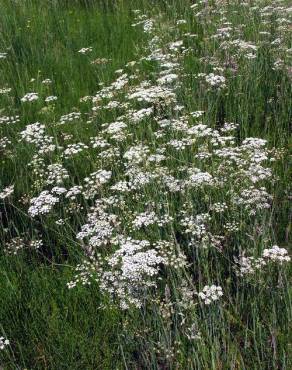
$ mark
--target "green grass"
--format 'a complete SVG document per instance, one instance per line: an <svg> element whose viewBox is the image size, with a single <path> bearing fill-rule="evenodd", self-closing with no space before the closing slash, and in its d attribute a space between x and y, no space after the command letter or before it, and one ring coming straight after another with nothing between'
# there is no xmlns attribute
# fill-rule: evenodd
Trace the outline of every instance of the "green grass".
<svg viewBox="0 0 292 370"><path fill-rule="evenodd" d="M289 198L290 175L289 150L291 146L291 69L273 69L273 62L280 56L289 66L289 53L270 44L278 35L272 15L269 19L270 36L268 42L260 44L256 59L249 63L241 58L236 73L228 75L228 88L221 91L208 91L198 82L197 73L211 73L211 64L202 62L202 57L215 56L221 61L227 58L218 41L209 37L216 31L220 16L210 14L207 22L194 15L188 0L170 1L123 0L111 1L36 1L31 0L17 1L2 0L0 16L0 52L8 52L8 57L0 61L0 88L11 87L10 94L0 94L0 117L19 114L21 122L10 126L0 126L0 134L9 138L11 143L9 151L0 154L0 189L15 183L14 202L0 201L0 301L0 336L10 339L10 347L0 352L0 369L84 369L88 370L135 369L290 369L292 365L291 350L291 267L269 267L268 275L242 282L233 275L231 259L243 244L249 252L262 248L266 241L287 248L291 242L291 220ZM63 228L56 227L54 216L35 220L27 215L28 203L18 201L22 196L35 197L44 189L28 165L35 153L30 145L19 141L19 133L27 125L38 121L44 123L47 131L60 146L64 146L63 133L72 134L75 142L89 142L89 138L98 134L103 123L115 121L118 113L100 112L93 119L93 123L85 123L91 112L90 104L78 101L82 97L96 94L100 83L109 84L116 78L116 70L141 57L149 38L140 27L131 27L135 21L134 8L157 18L162 41L169 42L183 38L182 34L189 32L198 35L192 39L184 38L184 44L194 49L184 57L178 100L190 111L205 110L204 123L217 128L224 122L238 122L237 141L252 136L267 139L269 148L283 148L284 154L271 166L278 180L266 186L274 198L271 211L254 220L243 214L238 216L244 223L242 230L229 238L223 254L214 249L192 249L186 246L186 240L177 224L165 233L174 233L183 246L192 266L189 278L201 287L205 281L214 279L224 287L224 304L204 308L197 304L190 316L200 329L201 339L190 343L181 332L179 314L175 313L170 320L164 318L155 302L148 302L142 309L120 310L117 305L108 305L105 311L99 307L108 304L108 297L101 294L98 284L69 290L65 284L73 278L75 266L83 261L84 256L76 237L92 203L84 201L82 212L77 210ZM82 183L82 179L100 167L95 150L90 150L71 160L61 159L61 149L44 162L45 166L62 160L70 174L70 185ZM233 25L244 24L242 38L256 43L261 38L259 31L264 27L256 10L252 19L247 8L231 1L226 15ZM4 248L9 239L26 234L32 238L41 235L45 247L38 251L22 251L15 255L6 255ZM157 291L163 296L166 284L177 296L185 271L175 272L166 270L162 271ZM160 189L148 187L142 197L127 204L129 211L143 212L145 201L162 202ZM187 194L188 203L201 212L212 199L222 200L225 194L219 192L215 194ZM31 105L21 104L20 98L32 90L42 96L55 95L59 98L52 107L39 101ZM156 147L153 125L133 129L133 138ZM76 110L83 112L83 119L75 125L60 127L53 124L63 115ZM156 63L144 61L139 73L147 80L157 79ZM180 196L175 194L165 198L174 215L180 211L182 204ZM152 241L164 236L155 225L148 233L136 232L135 239L147 237ZM174 150L171 154L182 164L196 163L191 154L178 154ZM163 351L157 352L158 343L174 350L175 356L169 360ZM122 175L122 167L114 162L108 164L117 180ZM80 55L78 50L89 45L93 48L92 54ZM283 45L291 49L289 34L282 33ZM215 219L213 227L220 233L221 219ZM98 58L109 59L105 64L91 64ZM173 27L177 19L188 20L180 27ZM52 85L46 86L41 83L46 78L52 79ZM130 138L120 146L124 149L132 143Z"/></svg>

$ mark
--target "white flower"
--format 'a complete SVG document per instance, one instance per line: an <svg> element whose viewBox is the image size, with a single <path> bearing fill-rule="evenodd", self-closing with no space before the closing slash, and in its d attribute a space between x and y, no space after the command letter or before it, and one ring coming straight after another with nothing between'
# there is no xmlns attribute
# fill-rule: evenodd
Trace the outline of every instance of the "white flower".
<svg viewBox="0 0 292 370"><path fill-rule="evenodd" d="M132 224L135 229L139 229L145 226L148 226L154 224L158 221L158 219L154 211L151 212L144 212L136 215L135 219L134 219Z"/></svg>
<svg viewBox="0 0 292 370"><path fill-rule="evenodd" d="M111 189L115 191L122 192L130 192L131 190L130 184L126 181L120 181L115 184L116 185L111 186Z"/></svg>
<svg viewBox="0 0 292 370"><path fill-rule="evenodd" d="M92 52L93 48L91 47L85 47L81 48L78 52L78 53L83 54L87 54L91 52Z"/></svg>
<svg viewBox="0 0 292 370"><path fill-rule="evenodd" d="M157 102L162 101L165 103L170 103L176 101L176 96L172 89L162 86L151 86L147 88L141 84L140 87L136 88L134 92L130 93L128 97L130 100L134 99L140 102L144 102L153 103Z"/></svg>
<svg viewBox="0 0 292 370"><path fill-rule="evenodd" d="M47 168L47 178L45 182L47 184L62 184L65 179L69 178L69 176L68 172L62 165L58 163L56 163L49 165Z"/></svg>
<svg viewBox="0 0 292 370"><path fill-rule="evenodd" d="M188 181L189 186L198 187L209 185L210 186L215 184L214 179L212 175L207 172L201 172L198 168L194 168L189 171L190 175Z"/></svg>
<svg viewBox="0 0 292 370"><path fill-rule="evenodd" d="M70 188L67 192L65 196L65 198L70 198L72 200L76 199L76 197L79 193L80 195L82 191L82 186L74 186Z"/></svg>
<svg viewBox="0 0 292 370"><path fill-rule="evenodd" d="M253 186L250 187L242 190L239 195L235 195L232 200L234 204L241 205L248 211L250 215L255 215L257 211L270 208L270 202L272 198L267 192L265 187L262 187L258 189Z"/></svg>
<svg viewBox="0 0 292 370"><path fill-rule="evenodd" d="M0 125L2 124L6 125L15 124L19 122L20 122L20 116L18 115L14 116L0 116Z"/></svg>
<svg viewBox="0 0 292 370"><path fill-rule="evenodd" d="M12 255L12 254L15 255L17 254L19 250L21 250L25 248L25 243L23 239L19 237L13 237L9 242L5 243L4 249L6 253Z"/></svg>
<svg viewBox="0 0 292 370"><path fill-rule="evenodd" d="M63 194L67 192L66 188L62 187L56 187L58 186L54 187L53 187L51 191L53 193L59 195Z"/></svg>
<svg viewBox="0 0 292 370"><path fill-rule="evenodd" d="M47 85L48 85L52 83L52 80L48 78L44 80L43 79L42 84Z"/></svg>
<svg viewBox="0 0 292 370"><path fill-rule="evenodd" d="M149 148L146 146L141 145L137 145L137 146L130 147L125 153L123 157L128 161L132 163L136 163L137 164L142 162L146 159L149 152Z"/></svg>
<svg viewBox="0 0 292 370"><path fill-rule="evenodd" d="M220 75L216 75L212 73L209 73L205 78L207 83L213 87L217 88L221 88L225 87L225 83L226 81L225 77Z"/></svg>
<svg viewBox="0 0 292 370"><path fill-rule="evenodd" d="M49 191L45 190L40 193L37 197L31 199L31 205L29 208L28 213L33 217L40 215L49 213L53 207L53 206L59 202L59 198L58 198L50 193Z"/></svg>
<svg viewBox="0 0 292 370"><path fill-rule="evenodd" d="M45 102L49 103L57 100L58 99L57 96L49 96L45 98Z"/></svg>
<svg viewBox="0 0 292 370"><path fill-rule="evenodd" d="M0 199L2 199L2 200L8 197L12 194L13 194L14 190L14 185L10 185L12 186L9 186L3 189L0 193Z"/></svg>
<svg viewBox="0 0 292 370"><path fill-rule="evenodd" d="M7 94L10 92L11 92L12 89L10 88L0 88L0 94L4 94L2 95Z"/></svg>
<svg viewBox="0 0 292 370"><path fill-rule="evenodd" d="M173 73L169 73L171 74L167 74L159 78L157 81L158 84L161 85L169 84L177 80L178 79L178 75Z"/></svg>
<svg viewBox="0 0 292 370"><path fill-rule="evenodd" d="M289 255L288 256L288 252L285 248L281 248L276 245L275 245L268 249L264 249L263 254L263 258L276 262L278 262L281 264L284 262L290 262L291 259Z"/></svg>
<svg viewBox="0 0 292 370"><path fill-rule="evenodd" d="M141 109L138 111L130 111L128 116L129 120L133 122L133 123L137 123L141 121L145 118L150 116L153 112L153 108L151 107L149 108L145 108Z"/></svg>
<svg viewBox="0 0 292 370"><path fill-rule="evenodd" d="M34 249L39 249L43 244L42 240L40 239L38 240L34 240L30 241L29 246Z"/></svg>
<svg viewBox="0 0 292 370"><path fill-rule="evenodd" d="M0 350L4 350L6 346L7 346L11 343L10 342L9 340L4 338L5 337L0 337Z"/></svg>
<svg viewBox="0 0 292 370"><path fill-rule="evenodd" d="M24 130L20 133L22 140L26 141L26 142L35 144L38 148L38 150L40 154L44 153L48 153L54 151L56 147L52 142L53 142L53 137L51 137L45 134L45 125L42 124L38 122L26 126L25 130Z"/></svg>
<svg viewBox="0 0 292 370"><path fill-rule="evenodd" d="M238 258L235 258L235 262L238 264L237 275L241 276L242 277L248 275L254 274L257 270L261 270L266 264L266 261L262 258L249 257L245 257L243 253L241 254L240 254Z"/></svg>
<svg viewBox="0 0 292 370"><path fill-rule="evenodd" d="M88 149L88 146L85 144L81 142L74 144L69 144L65 150L64 150L63 154L64 158L69 158L78 154L82 152L83 150Z"/></svg>
<svg viewBox="0 0 292 370"><path fill-rule="evenodd" d="M212 286L206 285L201 292L198 293L198 296L203 300L204 304L208 305L215 301L219 300L219 298L223 296L222 288L220 286L210 285Z"/></svg>
<svg viewBox="0 0 292 370"><path fill-rule="evenodd" d="M71 113L64 115L61 116L60 120L59 125L63 125L68 122L76 121L80 120L81 116L81 113L79 112L71 112Z"/></svg>
<svg viewBox="0 0 292 370"><path fill-rule="evenodd" d="M114 227L117 223L117 218L115 215L107 213L104 209L97 209L100 207L100 203L96 202L96 208L93 209L91 213L88 214L88 219L87 224L83 225L80 232L77 234L77 238L81 240L87 241L89 245L86 249L87 252L91 254L93 253L95 248L105 246L109 243L112 237L115 230Z"/></svg>
<svg viewBox="0 0 292 370"><path fill-rule="evenodd" d="M30 93L28 93L21 98L21 101L24 102L30 102L35 101L39 99L38 93L32 92Z"/></svg>
<svg viewBox="0 0 292 370"><path fill-rule="evenodd" d="M97 194L98 190L110 180L113 172L101 169L97 171L90 174L89 177L84 178L85 185L84 188L84 195L87 199L91 199L92 198Z"/></svg>

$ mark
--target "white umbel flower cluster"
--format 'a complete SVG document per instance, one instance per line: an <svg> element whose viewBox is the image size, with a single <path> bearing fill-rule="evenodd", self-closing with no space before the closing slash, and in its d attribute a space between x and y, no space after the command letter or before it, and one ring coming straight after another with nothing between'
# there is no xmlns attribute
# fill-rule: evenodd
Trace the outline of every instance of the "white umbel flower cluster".
<svg viewBox="0 0 292 370"><path fill-rule="evenodd" d="M69 144L67 148L64 150L63 154L64 158L68 158L67 159L78 154L82 152L83 150L88 149L88 146L85 144L81 142L78 143L70 144Z"/></svg>
<svg viewBox="0 0 292 370"><path fill-rule="evenodd" d="M53 95L46 97L45 100L46 103L50 103L54 101L58 100L57 96L51 96Z"/></svg>
<svg viewBox="0 0 292 370"><path fill-rule="evenodd" d="M14 185L10 185L12 186L5 187L0 193L0 199L4 200L4 199L9 197L9 196L13 194L14 190Z"/></svg>
<svg viewBox="0 0 292 370"><path fill-rule="evenodd" d="M243 277L248 275L252 275L256 273L256 271L260 271L266 264L266 262L263 258L247 257L243 255L240 255L239 258L235 258L235 261L238 265L236 272L238 276Z"/></svg>
<svg viewBox="0 0 292 370"><path fill-rule="evenodd" d="M87 199L94 198L100 188L107 183L111 179L112 173L111 171L103 170L105 169L101 169L97 171L92 173L87 177L84 180L85 184L84 189L84 194Z"/></svg>
<svg viewBox="0 0 292 370"><path fill-rule="evenodd" d="M65 179L69 178L69 176L68 172L62 165L58 163L55 163L48 166L48 175L46 180L46 184L62 184Z"/></svg>
<svg viewBox="0 0 292 370"><path fill-rule="evenodd" d="M247 257L242 254L237 258L234 259L238 266L237 273L240 276L252 275L257 272L263 272L265 267L269 266L272 262L277 263L281 265L286 262L290 262L292 258L288 255L288 251L284 248L281 248L276 245L272 246L272 247L264 249L262 255L259 257Z"/></svg>
<svg viewBox="0 0 292 370"><path fill-rule="evenodd" d="M10 341L2 336L0 338L0 350L4 350L6 346L7 347L10 343Z"/></svg>
<svg viewBox="0 0 292 370"><path fill-rule="evenodd" d="M54 206L56 204L59 202L59 198L49 192L49 191L45 190L40 193L37 197L31 199L31 205L28 210L29 215L33 217L40 215L47 214L49 213Z"/></svg>
<svg viewBox="0 0 292 370"><path fill-rule="evenodd" d="M78 49L78 53L82 54L84 55L89 53L92 52L93 48L91 47L85 47L81 48L79 51Z"/></svg>
<svg viewBox="0 0 292 370"><path fill-rule="evenodd" d="M102 274L102 279L101 288L111 294L119 297L120 303L120 307L127 310L130 306L134 306L138 308L142 306L144 296L147 288L155 286L156 285L152 278L159 273L159 264L164 262L164 259L159 255L155 249L151 249L150 243L145 240L135 240L131 238L121 238L119 242L120 247L108 260L108 264L111 268Z"/></svg>
<svg viewBox="0 0 292 370"><path fill-rule="evenodd" d="M35 123L27 125L25 129L21 133L20 131L21 140L22 140L28 143L36 145L38 149L39 154L47 153L51 152L55 150L56 146L53 142L53 137L46 135L45 130L45 125L38 122Z"/></svg>
<svg viewBox="0 0 292 370"><path fill-rule="evenodd" d="M151 211L152 212L144 212L136 215L135 219L133 221L133 226L135 229L139 229L143 227L155 224L158 220L156 215L155 212Z"/></svg>
<svg viewBox="0 0 292 370"><path fill-rule="evenodd" d="M15 124L19 122L20 122L20 116L18 115L14 115L16 116L0 116L0 125L8 125Z"/></svg>
<svg viewBox="0 0 292 370"><path fill-rule="evenodd" d="M35 101L39 99L39 97L38 93L32 92L25 94L21 99L22 102L31 102Z"/></svg>
<svg viewBox="0 0 292 370"><path fill-rule="evenodd" d="M220 89L225 87L226 86L225 84L226 80L224 76L218 75L213 74L215 73L209 73L205 78L207 83L211 86L215 88L216 88Z"/></svg>
<svg viewBox="0 0 292 370"><path fill-rule="evenodd" d="M62 115L60 119L59 125L63 125L67 123L67 122L71 122L79 120L81 117L81 113L79 112L72 112L65 115Z"/></svg>
<svg viewBox="0 0 292 370"><path fill-rule="evenodd" d="M214 184L214 180L211 174L207 172L202 172L198 169L196 168L190 171L190 175L188 183L190 186L199 187L205 186L208 185L210 186Z"/></svg>
<svg viewBox="0 0 292 370"><path fill-rule="evenodd" d="M198 293L198 295L203 301L205 305L208 305L215 301L219 300L223 295L223 292L221 286L211 285L212 286L206 285L201 292Z"/></svg>
<svg viewBox="0 0 292 370"><path fill-rule="evenodd" d="M291 259L289 255L288 256L288 252L285 248L281 248L276 245L275 245L268 249L264 249L263 254L263 258L276 262L278 262L281 264L284 262L290 262Z"/></svg>

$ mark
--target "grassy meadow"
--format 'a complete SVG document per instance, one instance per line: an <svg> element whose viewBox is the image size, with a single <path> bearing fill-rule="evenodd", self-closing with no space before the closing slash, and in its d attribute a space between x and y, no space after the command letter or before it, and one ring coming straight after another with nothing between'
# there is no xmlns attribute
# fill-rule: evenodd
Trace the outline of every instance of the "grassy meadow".
<svg viewBox="0 0 292 370"><path fill-rule="evenodd" d="M1 0L0 25L0 369L101 370L182 369L247 370L292 368L291 235L291 85L292 71L291 2L285 0L223 1L159 0Z"/></svg>

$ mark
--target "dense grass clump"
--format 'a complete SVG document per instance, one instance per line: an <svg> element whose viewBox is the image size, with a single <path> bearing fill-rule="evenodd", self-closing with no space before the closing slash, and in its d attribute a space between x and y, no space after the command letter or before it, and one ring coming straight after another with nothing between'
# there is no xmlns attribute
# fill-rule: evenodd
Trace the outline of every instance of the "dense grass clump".
<svg viewBox="0 0 292 370"><path fill-rule="evenodd" d="M11 369L291 369L291 251L290 183L291 109L291 24L289 3L283 0L231 1L81 1L14 1L2 0L0 17L0 238L1 242L0 257L0 368Z"/></svg>

